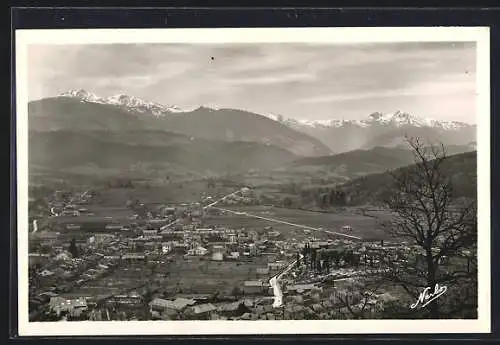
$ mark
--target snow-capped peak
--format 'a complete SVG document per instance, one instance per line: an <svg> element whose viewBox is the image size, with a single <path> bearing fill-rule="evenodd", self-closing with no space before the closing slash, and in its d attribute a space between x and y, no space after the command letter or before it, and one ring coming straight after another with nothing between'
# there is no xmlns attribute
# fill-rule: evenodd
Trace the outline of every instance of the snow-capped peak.
<svg viewBox="0 0 500 345"><path fill-rule="evenodd" d="M137 97L119 94L108 97L101 97L82 89L74 89L60 94L60 97L67 97L76 98L83 102L106 104L118 106L125 108L130 111L141 113L151 113L156 116L163 116L174 113L180 113L192 111L183 109L175 105L167 106L154 102L144 100Z"/></svg>
<svg viewBox="0 0 500 345"><path fill-rule="evenodd" d="M100 99L98 96L83 89L73 89L75 90L70 90L61 94L60 96L65 97L79 98L79 99L91 102L95 102L99 100Z"/></svg>
<svg viewBox="0 0 500 345"><path fill-rule="evenodd" d="M376 126L384 126L401 127L405 126L422 127L433 127L445 130L457 130L471 125L462 122L454 121L441 121L425 118L421 118L399 110L393 113L389 113L385 114L380 112L375 112L369 115L367 119L359 120L343 120L335 119L319 120L297 119L282 119L280 122L287 124L293 127L297 127L330 128L339 128L347 126L367 127Z"/></svg>
<svg viewBox="0 0 500 345"><path fill-rule="evenodd" d="M397 127L408 125L417 126L415 127L420 127L428 125L428 121L398 110L397 112L387 114L383 114L379 112L376 112L369 115L370 121L378 124L385 125L393 125Z"/></svg>

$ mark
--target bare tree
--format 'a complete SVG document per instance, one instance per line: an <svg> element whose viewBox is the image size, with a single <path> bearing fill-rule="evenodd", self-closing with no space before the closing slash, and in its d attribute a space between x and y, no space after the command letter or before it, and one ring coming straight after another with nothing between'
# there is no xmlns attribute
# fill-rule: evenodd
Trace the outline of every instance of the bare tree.
<svg viewBox="0 0 500 345"><path fill-rule="evenodd" d="M381 293L381 287L385 281L379 277L374 278L376 279L365 281L362 285L352 289L352 290L346 289L346 296L338 295L337 298L340 306L339 313L348 319L364 319L376 311L376 307L370 303L377 295Z"/></svg>
<svg viewBox="0 0 500 345"><path fill-rule="evenodd" d="M413 246L412 251L420 260L409 260L403 264L396 263L391 270L390 278L404 288L414 299L428 286L433 292L436 284L443 285L474 281L478 271L471 269L471 263L469 259L466 270L460 268L460 258L466 252L475 252L477 240L477 208L476 198L457 200L453 194L452 178L444 146L426 146L417 138L407 138L408 143L414 154L415 164L409 167L392 172L395 185L394 191L386 202L388 207L394 212L395 216L387 225L392 234L399 240L405 239ZM445 316L440 311L440 299L435 299L430 304L430 318L439 318ZM454 265L448 265L450 258L456 258Z"/></svg>

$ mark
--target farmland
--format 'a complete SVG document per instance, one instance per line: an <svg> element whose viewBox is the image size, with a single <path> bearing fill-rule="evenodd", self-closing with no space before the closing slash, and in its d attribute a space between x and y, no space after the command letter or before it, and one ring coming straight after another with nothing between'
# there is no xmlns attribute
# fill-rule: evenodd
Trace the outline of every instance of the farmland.
<svg viewBox="0 0 500 345"><path fill-rule="evenodd" d="M381 211L375 212L369 212L365 215L361 214L358 209L346 209L338 210L334 213L327 213L293 209L289 209L278 207L261 205L257 206L228 206L226 208L281 220L302 225L334 231L340 231L341 227L347 225L352 226L353 230L348 234L360 237L367 240L376 240L383 239L387 236L379 224L379 219L383 219L388 216ZM267 226L272 226L274 230L281 232L286 237L294 237L298 239L306 236L303 230L285 224L271 223L265 220L251 218L244 215L240 215L228 214L229 215L211 216L207 216L205 221L208 225L217 224L228 226L242 226L248 229L260 230ZM318 232L313 235L320 238L326 238L324 233Z"/></svg>
<svg viewBox="0 0 500 345"><path fill-rule="evenodd" d="M251 261L226 261L222 262L212 261L208 258L199 258L195 257L187 258L178 257L174 260L163 261L156 263L126 265L118 268L105 277L85 283L65 295L69 297L79 295L100 296L102 297L122 293L127 290L133 290L135 286L138 290L151 289L166 296L180 294L211 294L218 292L223 295L230 295L235 287L241 287L244 280L261 279L267 280L268 276L258 275L255 269L267 267L267 262L263 257Z"/></svg>

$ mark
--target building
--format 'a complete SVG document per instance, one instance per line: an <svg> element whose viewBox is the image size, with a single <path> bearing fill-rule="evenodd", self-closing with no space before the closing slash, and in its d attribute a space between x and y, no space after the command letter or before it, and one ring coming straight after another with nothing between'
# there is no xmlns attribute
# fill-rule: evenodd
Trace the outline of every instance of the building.
<svg viewBox="0 0 500 345"><path fill-rule="evenodd" d="M254 244L253 243L248 246L248 250L249 254L253 256L258 254L258 247Z"/></svg>
<svg viewBox="0 0 500 345"><path fill-rule="evenodd" d="M288 292L295 293L293 292L299 293L303 293L309 291L310 291L316 288L316 285L314 284L293 284L295 285L291 285L287 286L287 292Z"/></svg>
<svg viewBox="0 0 500 345"><path fill-rule="evenodd" d="M87 243L89 244L93 244L97 246L102 245L109 243L115 239L115 236L111 234L103 233L96 233L88 239Z"/></svg>
<svg viewBox="0 0 500 345"><path fill-rule="evenodd" d="M236 243L237 241L237 235L235 233L231 233L230 235L229 233L227 237L229 242L232 243Z"/></svg>
<svg viewBox="0 0 500 345"><path fill-rule="evenodd" d="M245 281L243 285L243 290L245 294L261 294L267 291L268 285L268 284L261 281Z"/></svg>
<svg viewBox="0 0 500 345"><path fill-rule="evenodd" d="M50 255L49 254L33 253L29 253L29 265L31 266L39 264L42 265L48 262L50 257Z"/></svg>
<svg viewBox="0 0 500 345"><path fill-rule="evenodd" d="M88 309L86 298L67 299L58 296L56 297L51 297L49 302L49 306L59 317L63 313L67 313L71 316L75 317L79 317L82 313Z"/></svg>
<svg viewBox="0 0 500 345"><path fill-rule="evenodd" d="M72 209L65 209L59 214L62 216L73 216L75 217L80 215L80 212L78 210Z"/></svg>
<svg viewBox="0 0 500 345"><path fill-rule="evenodd" d="M233 260L238 260L240 257L240 253L236 251L234 251L230 253L227 257L228 259Z"/></svg>
<svg viewBox="0 0 500 345"><path fill-rule="evenodd" d="M257 274L260 275L268 275L270 271L269 268L257 268L256 271Z"/></svg>
<svg viewBox="0 0 500 345"><path fill-rule="evenodd" d="M157 230L151 230L147 229L149 230L143 230L143 236L145 239L149 239L154 237L157 236L158 233Z"/></svg>
<svg viewBox="0 0 500 345"><path fill-rule="evenodd" d="M168 300L159 298L155 298L149 303L150 311L153 315L156 312L163 316L170 316L175 315L182 311L187 307L195 304L196 300L183 298L178 298L174 300Z"/></svg>
<svg viewBox="0 0 500 345"><path fill-rule="evenodd" d="M125 295L116 295L112 297L107 302L114 303L125 305L137 305L141 303L142 302L142 298L140 295L136 294L129 294Z"/></svg>
<svg viewBox="0 0 500 345"><path fill-rule="evenodd" d="M66 227L67 230L76 231L74 230L79 230L81 229L81 225L77 224L67 224Z"/></svg>
<svg viewBox="0 0 500 345"><path fill-rule="evenodd" d="M209 319L211 318L211 314L217 310L217 309L213 304L209 303L204 303L206 304L201 304L193 307L193 314L196 315L196 319Z"/></svg>
<svg viewBox="0 0 500 345"><path fill-rule="evenodd" d="M253 230L252 230L248 232L248 236L251 240L256 241L260 240L259 239L259 235L257 231Z"/></svg>
<svg viewBox="0 0 500 345"><path fill-rule="evenodd" d="M106 230L116 231L120 231L123 227L123 225L119 224L107 224L105 227Z"/></svg>
<svg viewBox="0 0 500 345"><path fill-rule="evenodd" d="M282 268L287 264L283 262L269 262L268 265L268 269L274 271L280 270Z"/></svg>
<svg viewBox="0 0 500 345"><path fill-rule="evenodd" d="M206 248L199 246L198 247L191 249L189 249L187 254L190 255L199 256L203 256L207 254L208 254L208 250Z"/></svg>
<svg viewBox="0 0 500 345"><path fill-rule="evenodd" d="M353 230L352 226L348 225L344 225L346 226L342 226L341 230L344 232L351 232Z"/></svg>
<svg viewBox="0 0 500 345"><path fill-rule="evenodd" d="M145 255L135 254L125 254L120 258L124 261L131 262L137 262L146 261L146 257Z"/></svg>
<svg viewBox="0 0 500 345"><path fill-rule="evenodd" d="M217 252L213 252L212 256L212 260L215 261L222 261L224 258L224 254L222 252L216 251Z"/></svg>

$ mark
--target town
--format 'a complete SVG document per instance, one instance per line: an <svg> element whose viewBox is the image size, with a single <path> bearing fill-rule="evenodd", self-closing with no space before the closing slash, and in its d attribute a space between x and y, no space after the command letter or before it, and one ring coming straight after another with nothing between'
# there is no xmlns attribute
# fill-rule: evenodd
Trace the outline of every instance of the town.
<svg viewBox="0 0 500 345"><path fill-rule="evenodd" d="M30 319L34 321L75 320L231 320L336 319L350 318L357 309L374 315L383 311L385 305L398 298L389 288L370 292L364 291L366 283L374 280L396 264L406 262L410 256L420 256L417 250L402 242L365 240L352 234L352 227L347 224L336 232L249 213L237 209L253 203L254 191L245 187L219 198L208 196L197 202L149 206L139 202L126 202L132 214L127 221L119 222L107 215L104 222L84 222L95 216L85 206L94 199L92 192L70 193L55 192L47 204L48 221L43 224L37 219L32 220L29 258L30 276ZM234 216L260 218L266 225L255 228L220 225L217 221ZM274 223L281 223L290 229L287 234L275 230Z"/></svg>

